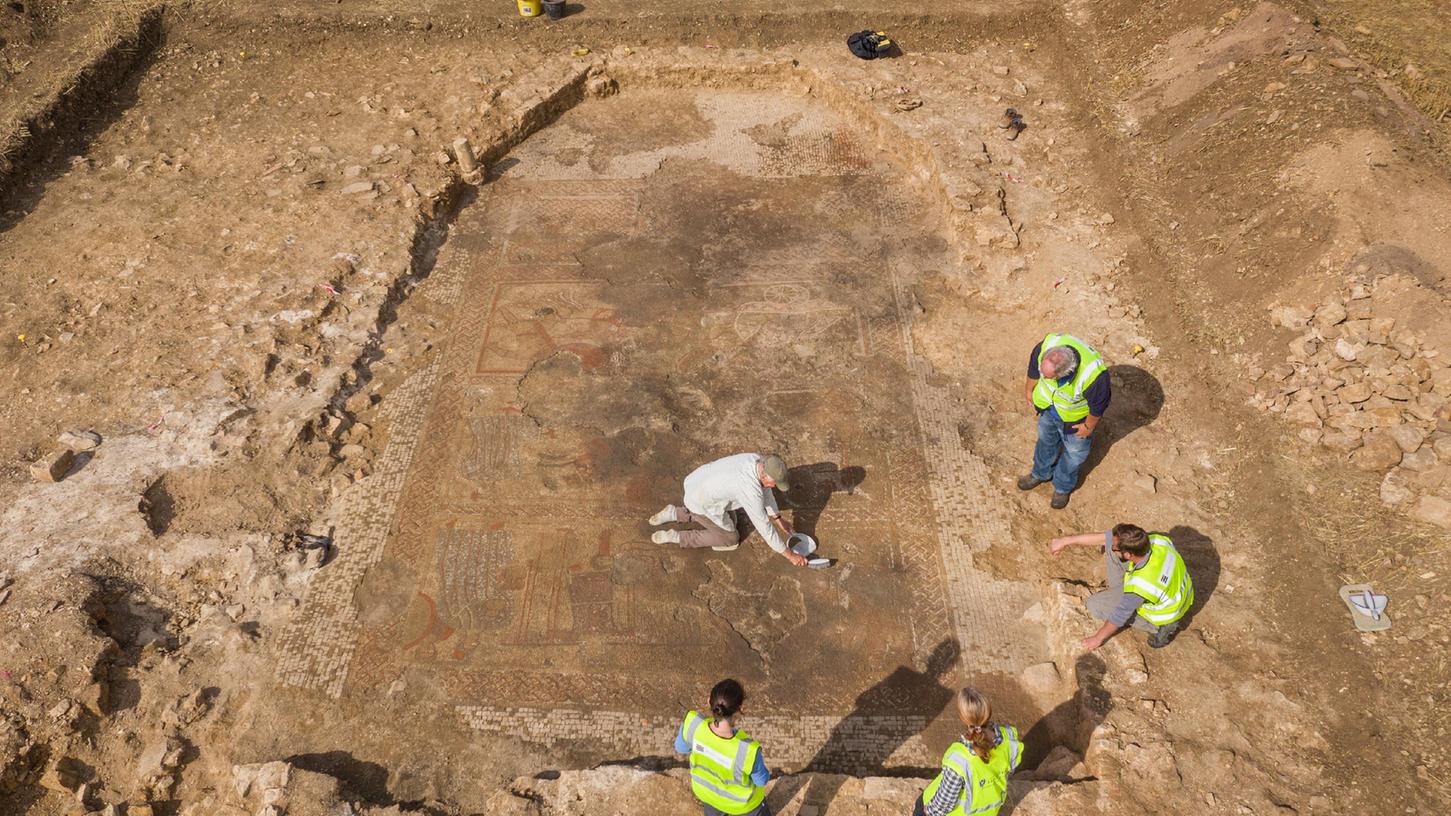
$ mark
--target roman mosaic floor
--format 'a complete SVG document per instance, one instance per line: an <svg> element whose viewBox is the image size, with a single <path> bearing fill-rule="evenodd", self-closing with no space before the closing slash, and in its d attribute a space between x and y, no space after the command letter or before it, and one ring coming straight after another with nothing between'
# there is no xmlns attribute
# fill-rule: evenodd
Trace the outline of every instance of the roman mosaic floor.
<svg viewBox="0 0 1451 816"><path fill-rule="evenodd" d="M640 90L577 106L504 159L455 221L433 272L415 295L448 304L453 315L437 365L417 372L385 402L389 442L372 475L352 489L335 531L339 557L315 577L298 624L284 635L277 676L283 684L362 704L409 673L478 733L561 746L585 760L665 754L678 717L724 675L740 678L750 692L748 728L770 748L773 762L853 771L933 763L919 736L940 714L957 677L969 672L987 687L1043 658L1041 636L1020 618L1035 599L1027 586L994 580L973 566L974 554L1010 534L997 483L962 441L960 410L912 349L913 279L956 261L924 206L885 151L858 141L850 125L806 100L777 94ZM753 535L732 553L651 544L646 516L680 496L680 479L704 460L747 450L780 452L798 483L781 504L838 564L829 570L794 569Z"/></svg>

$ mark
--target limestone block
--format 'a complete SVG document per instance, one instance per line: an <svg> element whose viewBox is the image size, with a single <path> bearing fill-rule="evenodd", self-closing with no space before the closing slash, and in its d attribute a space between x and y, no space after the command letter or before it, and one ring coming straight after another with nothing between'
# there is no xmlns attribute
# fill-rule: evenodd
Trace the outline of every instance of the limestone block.
<svg viewBox="0 0 1451 816"><path fill-rule="evenodd" d="M30 466L30 472L36 480L44 482L57 482L62 480L69 471L74 463L74 453L69 449L63 449L42 458Z"/></svg>
<svg viewBox="0 0 1451 816"><path fill-rule="evenodd" d="M1433 450L1424 446L1413 452L1406 453L1399 466L1410 471L1421 472L1429 470L1437 464L1438 458Z"/></svg>
<svg viewBox="0 0 1451 816"><path fill-rule="evenodd" d="M67 430L59 435L57 442L61 445L73 451L78 452L93 450L101 444L102 438L98 433L88 430Z"/></svg>
<svg viewBox="0 0 1451 816"><path fill-rule="evenodd" d="M1425 432L1415 426L1407 425L1398 425L1387 430L1387 432L1404 453L1410 453L1419 449L1422 445L1425 438Z"/></svg>
<svg viewBox="0 0 1451 816"><path fill-rule="evenodd" d="M1346 320L1347 312L1343 304L1335 301L1331 301L1321 306L1314 314L1314 320L1315 324L1322 327L1336 325Z"/></svg>
<svg viewBox="0 0 1451 816"><path fill-rule="evenodd" d="M1381 500L1386 506L1395 507L1409 502L1413 496L1411 489L1407 485L1407 472L1397 467L1388 472L1383 479L1379 491Z"/></svg>
<svg viewBox="0 0 1451 816"><path fill-rule="evenodd" d="M1436 525L1445 528L1451 528L1451 500L1435 495L1425 495L1418 500L1411 512L1411 516L1416 520Z"/></svg>
<svg viewBox="0 0 1451 816"><path fill-rule="evenodd" d="M1402 459L1403 451L1390 434L1384 431L1376 431L1366 435L1362 446L1351 454L1351 463L1362 470L1371 471L1380 471L1397 465Z"/></svg>
<svg viewBox="0 0 1451 816"><path fill-rule="evenodd" d="M1303 329L1307 326L1313 314L1307 309L1290 306L1285 306L1271 311L1271 320L1272 324L1295 330Z"/></svg>

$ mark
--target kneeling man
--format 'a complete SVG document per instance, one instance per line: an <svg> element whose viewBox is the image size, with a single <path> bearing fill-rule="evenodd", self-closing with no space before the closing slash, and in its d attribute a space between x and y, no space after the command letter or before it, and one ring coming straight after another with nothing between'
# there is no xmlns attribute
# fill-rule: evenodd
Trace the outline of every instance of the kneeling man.
<svg viewBox="0 0 1451 816"><path fill-rule="evenodd" d="M1056 538L1050 542L1050 553L1056 555L1071 545L1103 545L1108 589L1092 594L1086 601L1087 612L1105 622L1098 631L1080 642L1085 649L1093 651L1119 630L1129 625L1149 633L1149 646L1156 648L1167 646L1194 602L1192 582L1183 560L1167 535L1147 532L1136 525L1120 523L1108 531Z"/></svg>
<svg viewBox="0 0 1451 816"><path fill-rule="evenodd" d="M738 513L744 512L768 546L797 566L805 566L806 558L787 550L786 538L793 529L780 514L772 489L790 490L787 465L779 456L744 453L727 457L702 465L684 479L684 506L668 505L649 519L651 526L670 524L700 525L698 529L656 531L651 538L657 544L674 543L684 548L709 547L717 551L729 551L738 548L741 539L737 529Z"/></svg>

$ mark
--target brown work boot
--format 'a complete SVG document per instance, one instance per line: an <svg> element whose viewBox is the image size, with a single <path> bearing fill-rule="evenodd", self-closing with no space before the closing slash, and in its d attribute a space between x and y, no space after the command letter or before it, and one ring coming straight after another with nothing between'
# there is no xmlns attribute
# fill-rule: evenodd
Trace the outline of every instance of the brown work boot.
<svg viewBox="0 0 1451 816"><path fill-rule="evenodd" d="M1018 478L1017 483L1018 490L1029 491L1042 484L1047 482L1048 480L1037 479L1030 474Z"/></svg>
<svg viewBox="0 0 1451 816"><path fill-rule="evenodd" d="M1014 108L1007 108L998 122L998 127L1002 129L1007 129L1011 127L1015 121L1019 120L1020 116Z"/></svg>
<svg viewBox="0 0 1451 816"><path fill-rule="evenodd" d="M1064 493L1055 491L1051 500L1050 505L1051 509L1060 510L1066 508L1069 502L1070 493Z"/></svg>

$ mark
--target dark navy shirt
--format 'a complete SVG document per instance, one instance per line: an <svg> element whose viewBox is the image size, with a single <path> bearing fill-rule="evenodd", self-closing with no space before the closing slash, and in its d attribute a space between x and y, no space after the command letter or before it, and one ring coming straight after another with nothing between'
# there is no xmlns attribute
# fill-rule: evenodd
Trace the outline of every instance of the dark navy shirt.
<svg viewBox="0 0 1451 816"><path fill-rule="evenodd" d="M1084 396L1088 404L1090 414L1102 418L1111 400L1110 376L1106 370L1085 390ZM1028 363L1027 377L1034 380L1041 378L1038 362L1042 349L1041 340L1031 351ZM1057 384L1061 387L1071 384L1073 375L1057 379ZM1065 428L1070 430L1072 425L1083 421L1076 420L1072 422L1064 422ZM1048 409L1038 409L1039 414Z"/></svg>

